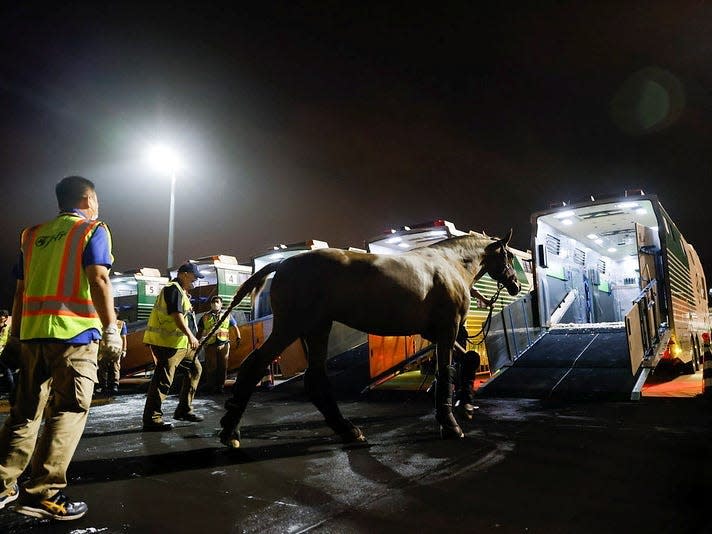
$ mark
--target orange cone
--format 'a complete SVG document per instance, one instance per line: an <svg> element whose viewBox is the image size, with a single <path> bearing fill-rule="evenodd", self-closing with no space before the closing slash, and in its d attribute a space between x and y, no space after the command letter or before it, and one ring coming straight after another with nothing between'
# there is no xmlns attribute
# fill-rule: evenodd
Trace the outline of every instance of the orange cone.
<svg viewBox="0 0 712 534"><path fill-rule="evenodd" d="M712 353L710 349L710 334L706 332L702 334L704 350L703 357L703 395L707 398L712 399Z"/></svg>

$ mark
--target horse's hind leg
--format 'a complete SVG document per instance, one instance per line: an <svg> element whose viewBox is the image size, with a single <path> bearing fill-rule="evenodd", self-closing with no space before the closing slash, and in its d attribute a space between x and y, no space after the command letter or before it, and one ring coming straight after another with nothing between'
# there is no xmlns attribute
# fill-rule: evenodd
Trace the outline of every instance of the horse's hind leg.
<svg viewBox="0 0 712 534"><path fill-rule="evenodd" d="M342 415L339 409L326 373L326 359L329 333L331 328L331 323L327 326L304 337L308 352L309 362L304 375L304 386L308 397L323 415L327 424L346 442L362 442L367 441L360 429Z"/></svg>
<svg viewBox="0 0 712 534"><path fill-rule="evenodd" d="M227 400L225 404L226 412L220 421L222 428L220 435L221 442L231 448L238 448L240 444L239 424L251 396L255 389L258 382L263 376L266 368L297 336L288 337L282 336L273 331L263 345L249 354L239 367L231 398Z"/></svg>

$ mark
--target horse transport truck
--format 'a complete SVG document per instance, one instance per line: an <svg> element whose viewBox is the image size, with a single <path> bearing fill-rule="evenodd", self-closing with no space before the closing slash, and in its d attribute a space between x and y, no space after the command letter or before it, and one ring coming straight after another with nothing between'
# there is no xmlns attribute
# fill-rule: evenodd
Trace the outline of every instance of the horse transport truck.
<svg viewBox="0 0 712 534"><path fill-rule="evenodd" d="M656 196L637 192L616 198L594 199L553 208L532 214L533 287L530 323L514 319L504 311L493 322L487 351L495 374L481 390L481 395L538 398L639 398L644 383L652 372L694 373L700 366L702 334L710 331L705 276L696 251L685 239ZM521 344L522 331L535 341L529 344Z"/></svg>

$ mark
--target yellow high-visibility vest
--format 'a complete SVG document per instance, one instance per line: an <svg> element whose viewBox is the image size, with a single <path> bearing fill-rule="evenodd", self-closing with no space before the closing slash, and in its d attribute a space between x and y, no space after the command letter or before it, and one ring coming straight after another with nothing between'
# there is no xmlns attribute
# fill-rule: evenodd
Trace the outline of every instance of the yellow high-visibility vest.
<svg viewBox="0 0 712 534"><path fill-rule="evenodd" d="M24 340L49 338L68 340L91 328L101 330L102 326L91 298L89 283L82 264L82 258L85 247L98 227L103 225L107 232L109 246L111 249L111 239L108 227L99 221L91 221L74 214L63 213L52 221L26 229L22 232L21 245L24 262L24 289L20 338Z"/></svg>
<svg viewBox="0 0 712 534"><path fill-rule="evenodd" d="M214 334L206 342L206 344L213 344L217 341L224 342L229 340L229 329L230 324L229 317L222 321ZM202 319L205 332L210 332L220 316L220 313L216 316L209 312L202 316Z"/></svg>
<svg viewBox="0 0 712 534"><path fill-rule="evenodd" d="M179 349L188 347L188 338L185 333L178 328L173 317L167 312L167 305L164 294L166 289L171 286L177 287L181 295L184 315L192 314L192 309L189 297L185 291L177 281L172 281L163 288L162 288L151 312L146 329L144 334L143 341L146 344Z"/></svg>
<svg viewBox="0 0 712 534"><path fill-rule="evenodd" d="M9 337L10 326L11 325L7 324L1 329L0 330L0 352L2 349L7 343L7 341Z"/></svg>

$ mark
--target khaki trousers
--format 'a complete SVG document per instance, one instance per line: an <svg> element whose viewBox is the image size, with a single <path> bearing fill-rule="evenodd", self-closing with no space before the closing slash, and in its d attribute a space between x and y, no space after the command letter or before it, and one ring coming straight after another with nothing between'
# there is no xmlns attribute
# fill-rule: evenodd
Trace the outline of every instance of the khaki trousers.
<svg viewBox="0 0 712 534"><path fill-rule="evenodd" d="M103 350L98 362L98 380L99 386L103 389L110 388L114 385L118 386L120 377L121 361L121 355L111 355Z"/></svg>
<svg viewBox="0 0 712 534"><path fill-rule="evenodd" d="M67 485L66 472L84 429L97 376L98 341L85 345L71 345L59 343L22 343L20 370L15 402L0 432L0 475L3 485L0 491L12 486L31 461L30 478L24 486L26 494L40 498L50 498ZM44 412L44 428L38 441L38 435Z"/></svg>
<svg viewBox="0 0 712 534"><path fill-rule="evenodd" d="M227 376L227 369L230 345L229 342L222 345L213 344L205 346L205 380L204 387L206 391L222 391L224 387Z"/></svg>
<svg viewBox="0 0 712 534"><path fill-rule="evenodd" d="M175 349L157 346L150 346L156 361L156 367L148 389L143 416L143 424L154 423L159 423L163 421L162 403L166 398L173 382L176 370L184 359L192 360L192 365L187 366L187 377L183 381L179 397L179 401L175 414L184 414L192 412L192 402L201 376L202 368L192 349Z"/></svg>

